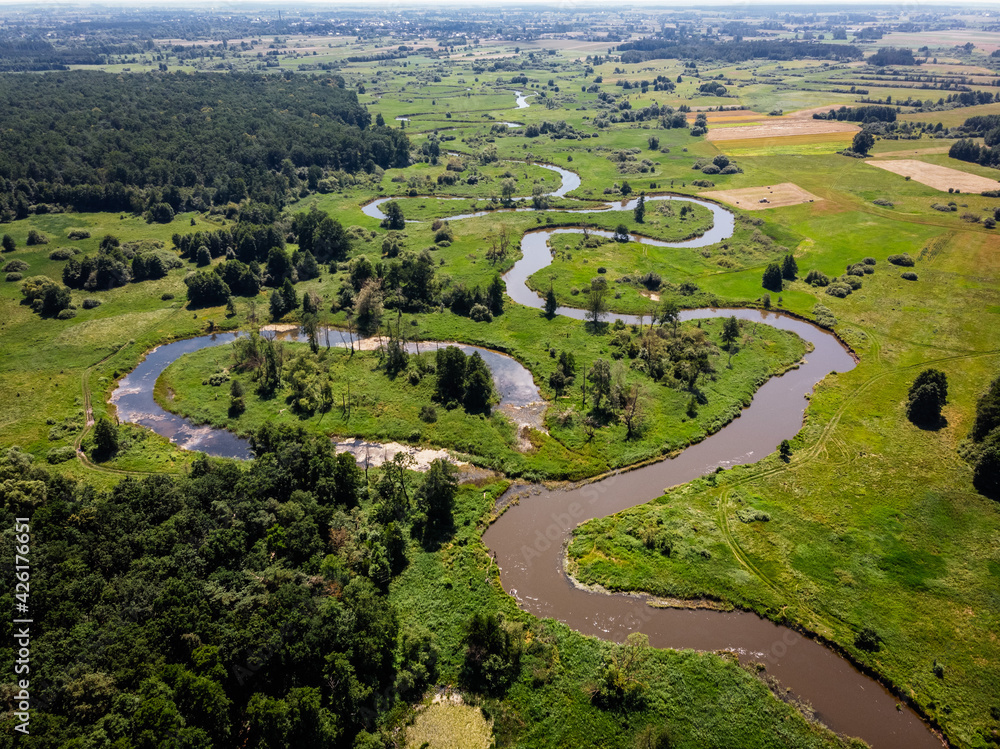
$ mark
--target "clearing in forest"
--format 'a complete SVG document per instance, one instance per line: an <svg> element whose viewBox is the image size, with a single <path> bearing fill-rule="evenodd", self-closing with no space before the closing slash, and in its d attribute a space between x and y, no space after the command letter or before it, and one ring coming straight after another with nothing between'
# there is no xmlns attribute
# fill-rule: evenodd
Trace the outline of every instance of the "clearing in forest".
<svg viewBox="0 0 1000 749"><path fill-rule="evenodd" d="M790 206L823 199L792 183L781 183L776 185L753 187L730 190L721 190L709 191L700 193L700 197L706 197L718 200L741 208L745 210L761 210L770 208Z"/></svg>
<svg viewBox="0 0 1000 749"><path fill-rule="evenodd" d="M990 190L1000 189L998 181L959 170L910 159L900 159L898 160L867 160L865 163L912 179L923 184L942 191L947 191L952 188L968 193L979 193Z"/></svg>

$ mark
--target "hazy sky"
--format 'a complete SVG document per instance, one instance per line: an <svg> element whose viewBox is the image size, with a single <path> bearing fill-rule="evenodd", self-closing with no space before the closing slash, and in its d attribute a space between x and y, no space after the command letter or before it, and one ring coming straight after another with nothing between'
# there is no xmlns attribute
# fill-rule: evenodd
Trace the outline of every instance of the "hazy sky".
<svg viewBox="0 0 1000 749"><path fill-rule="evenodd" d="M158 8L200 8L210 12L236 11L251 14L256 8L267 9L279 8L293 10L297 7L316 7L384 10L403 7L466 7L472 10L482 9L481 4L465 0L436 0L432 3L427 0L297 0L291 3L278 0L254 0L250 2L198 2L194 0L180 0L165 2L158 0L103 0L99 2L67 2L63 0L36 0L28 4L20 0L0 0L0 8L28 10L33 7L44 6L49 13L54 8L106 7L111 8L137 7ZM807 3L765 2L722 0L631 0L625 5L616 6L615 12L633 9L652 10L666 10L679 7L761 7L779 7L807 12L818 6L847 6L901 12L924 11L932 9L960 12L964 7L978 11L993 8L1000 14L1000 4L995 0L965 0L959 4L949 4L924 0L904 0L894 3L873 3L868 0L811 0ZM506 0L499 6L493 6L494 11L506 8L511 10L527 6L540 6L563 11L607 9L607 3L596 0Z"/></svg>

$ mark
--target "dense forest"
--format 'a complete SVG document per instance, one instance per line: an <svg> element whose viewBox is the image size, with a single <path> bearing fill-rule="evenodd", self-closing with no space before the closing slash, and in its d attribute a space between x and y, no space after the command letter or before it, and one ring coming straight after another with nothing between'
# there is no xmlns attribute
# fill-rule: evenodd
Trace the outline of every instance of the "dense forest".
<svg viewBox="0 0 1000 749"><path fill-rule="evenodd" d="M324 170L363 171L408 165L409 142L402 130L370 125L370 115L339 77L271 76L248 74L160 74L111 76L98 72L72 72L42 76L0 75L0 124L6 144L0 157L0 218L8 220L65 206L80 211L143 211L167 204L173 212L251 198L280 207L291 190L300 191L299 169L312 169L301 189L314 189Z"/></svg>
<svg viewBox="0 0 1000 749"><path fill-rule="evenodd" d="M621 53L621 62L631 64L658 59L717 60L733 63L754 59L789 60L808 58L839 60L856 60L862 57L862 51L855 46L781 40L766 40L719 42L695 41L678 43L659 39L646 39L619 45L618 49Z"/></svg>
<svg viewBox="0 0 1000 749"><path fill-rule="evenodd" d="M398 700L419 696L434 677L434 650L429 634L403 631L385 593L390 580L404 567L410 537L426 545L449 533L451 507L457 484L443 462L416 482L391 463L377 472L370 496L364 474L350 455L335 455L329 441L294 430L264 428L252 440L258 459L247 465L200 458L188 477L128 478L104 493L50 472L14 447L0 457L3 510L8 528L16 516L32 515L33 567L46 593L31 598L34 620L46 622L33 641L31 730L36 746L106 746L269 747L368 746L357 735L374 729L380 715ZM9 636L3 655L12 659ZM8 611L15 601L7 591Z"/></svg>

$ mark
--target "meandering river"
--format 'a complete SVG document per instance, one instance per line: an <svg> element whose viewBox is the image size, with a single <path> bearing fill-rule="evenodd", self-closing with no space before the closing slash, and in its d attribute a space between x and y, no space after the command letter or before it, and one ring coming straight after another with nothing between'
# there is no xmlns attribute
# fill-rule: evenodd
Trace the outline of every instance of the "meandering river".
<svg viewBox="0 0 1000 749"><path fill-rule="evenodd" d="M858 671L850 662L814 640L748 612L650 607L643 596L591 592L575 585L564 571L565 546L577 524L648 502L661 495L666 487L684 483L722 467L755 462L773 452L782 439L791 438L801 427L808 392L829 373L849 371L856 362L834 336L809 323L778 314L745 309L684 311L682 319L733 315L797 333L815 347L801 366L769 381L757 391L750 406L728 426L673 458L565 491L540 491L509 508L485 533L484 542L495 554L504 586L523 608L536 616L556 618L584 634L621 642L633 630L646 633L654 647L689 648L705 651L730 650L747 659L763 662L768 672L813 708L825 725L842 734L859 737L878 749L940 747L941 743L918 716L876 681ZM188 449L202 450L210 455L251 458L248 442L224 430L195 425L160 408L152 397L156 379L168 365L186 353L231 342L235 334L220 334L175 342L154 349L134 371L122 379L112 398L121 420L143 424ZM562 228L533 231L522 237L522 257L505 276L508 296L520 304L541 309L542 299L525 284L528 277L552 262L547 242L553 234L583 230ZM477 349L491 368L503 403L518 405L539 400L530 372L508 356L476 347L461 346L468 353ZM675 244L635 237L637 241L668 247L700 247L724 240L733 234L734 216L721 206L692 198L653 196L646 199L696 202L713 212L714 226L702 236ZM563 185L551 194L561 197L580 185L579 176L558 167L545 166L563 175ZM367 215L381 219L380 205L391 198L382 198L363 207ZM560 307L558 313L582 320L583 310ZM480 212L449 217L453 221L492 213ZM611 315L628 323L641 321L636 316ZM619 210L632 210L635 200L619 206ZM590 208L573 212L585 213L607 210Z"/></svg>

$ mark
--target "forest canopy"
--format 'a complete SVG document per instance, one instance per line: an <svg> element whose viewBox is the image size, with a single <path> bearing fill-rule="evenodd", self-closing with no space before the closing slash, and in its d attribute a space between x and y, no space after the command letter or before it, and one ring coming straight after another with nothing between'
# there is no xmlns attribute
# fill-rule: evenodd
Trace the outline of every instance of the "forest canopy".
<svg viewBox="0 0 1000 749"><path fill-rule="evenodd" d="M354 172L408 165L409 142L402 130L370 125L371 118L354 91L343 89L340 77L285 77L254 74L160 74L113 76L98 72L70 72L42 76L0 75L0 124L6 144L0 156L0 217L10 221L36 211L39 204L69 207L79 211L142 211L166 202L175 212L250 198L280 207L289 189L298 184L298 168Z"/></svg>
<svg viewBox="0 0 1000 749"><path fill-rule="evenodd" d="M854 45L840 45L779 40L770 41L766 40L719 42L686 41L681 43L659 39L644 39L619 45L622 62L631 64L656 59L720 60L730 62L741 62L752 59L791 60L805 58L844 60L856 60L862 57L861 50Z"/></svg>

